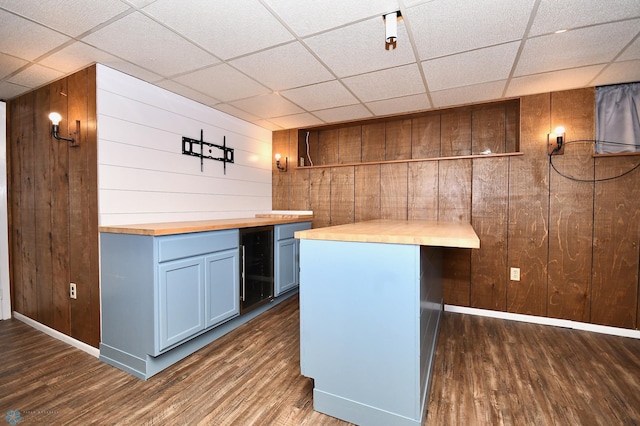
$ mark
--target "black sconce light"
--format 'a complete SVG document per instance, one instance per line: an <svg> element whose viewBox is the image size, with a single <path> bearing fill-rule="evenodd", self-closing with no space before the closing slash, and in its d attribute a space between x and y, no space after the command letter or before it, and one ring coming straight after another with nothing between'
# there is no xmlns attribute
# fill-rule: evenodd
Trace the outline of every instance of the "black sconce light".
<svg viewBox="0 0 640 426"><path fill-rule="evenodd" d="M276 165L278 170L281 171L286 172L288 167L288 157L285 157L285 165L283 168L281 165L281 155L278 153L275 154Z"/></svg>
<svg viewBox="0 0 640 426"><path fill-rule="evenodd" d="M559 155L564 153L564 146L563 146L565 138L565 129L562 125L555 128L553 133L548 133L548 155Z"/></svg>
<svg viewBox="0 0 640 426"><path fill-rule="evenodd" d="M59 124L62 119L61 115L56 112L52 112L49 114L49 118L52 124L52 135L55 139L67 141L71 143L71 146L78 146L78 145L73 138L67 138L59 136ZM76 120L76 135L79 135L80 129L80 124L79 120Z"/></svg>

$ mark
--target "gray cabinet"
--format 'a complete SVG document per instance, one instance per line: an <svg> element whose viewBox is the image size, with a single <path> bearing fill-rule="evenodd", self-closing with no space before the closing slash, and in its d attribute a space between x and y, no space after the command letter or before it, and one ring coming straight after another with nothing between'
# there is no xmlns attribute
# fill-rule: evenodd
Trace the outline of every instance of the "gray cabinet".
<svg viewBox="0 0 640 426"><path fill-rule="evenodd" d="M213 327L239 314L239 251L236 249L219 252L205 257L206 276L205 285L205 327Z"/></svg>
<svg viewBox="0 0 640 426"><path fill-rule="evenodd" d="M274 291L276 297L299 286L299 241L293 237L296 231L311 229L311 222L295 223L275 226L274 251Z"/></svg>

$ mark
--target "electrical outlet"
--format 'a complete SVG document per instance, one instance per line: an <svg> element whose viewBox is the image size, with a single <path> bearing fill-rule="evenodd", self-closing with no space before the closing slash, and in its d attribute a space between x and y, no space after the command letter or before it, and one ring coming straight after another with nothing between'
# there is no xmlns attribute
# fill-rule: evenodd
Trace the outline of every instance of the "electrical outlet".
<svg viewBox="0 0 640 426"><path fill-rule="evenodd" d="M72 299L76 299L77 297L77 293L76 284L74 283L70 283L70 298Z"/></svg>
<svg viewBox="0 0 640 426"><path fill-rule="evenodd" d="M512 267L510 269L510 279L513 281L520 281L520 268L516 268Z"/></svg>

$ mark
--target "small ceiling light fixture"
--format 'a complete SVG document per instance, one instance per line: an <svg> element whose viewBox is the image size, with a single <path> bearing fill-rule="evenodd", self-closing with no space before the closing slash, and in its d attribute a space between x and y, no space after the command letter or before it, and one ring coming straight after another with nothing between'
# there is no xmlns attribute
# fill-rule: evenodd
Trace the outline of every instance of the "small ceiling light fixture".
<svg viewBox="0 0 640 426"><path fill-rule="evenodd" d="M562 125L555 128L553 133L548 133L548 155L560 155L564 153L564 145L563 147L565 136L565 129Z"/></svg>
<svg viewBox="0 0 640 426"><path fill-rule="evenodd" d="M388 50L391 48L394 49L396 48L397 34L397 24L398 20L402 18L400 11L396 11L383 15L383 19L385 23L385 49Z"/></svg>
<svg viewBox="0 0 640 426"><path fill-rule="evenodd" d="M78 145L73 138L67 138L59 136L59 124L62 119L61 115L56 112L51 112L48 116L52 124L52 135L55 139L67 141L71 143L71 146L78 146ZM76 124L77 129L76 134L79 134L80 123L77 119Z"/></svg>
<svg viewBox="0 0 640 426"><path fill-rule="evenodd" d="M284 172L286 172L288 167L288 157L285 157L285 165L283 168L281 165L281 155L278 153L275 154L276 165L278 170Z"/></svg>

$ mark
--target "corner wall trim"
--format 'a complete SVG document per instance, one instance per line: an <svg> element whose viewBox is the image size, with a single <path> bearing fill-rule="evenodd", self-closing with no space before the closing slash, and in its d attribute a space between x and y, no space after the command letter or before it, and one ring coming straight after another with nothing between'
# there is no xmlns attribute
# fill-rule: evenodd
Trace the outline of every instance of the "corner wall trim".
<svg viewBox="0 0 640 426"><path fill-rule="evenodd" d="M14 311L13 316L24 323L52 337L64 342L97 358L99 357L99 349L89 345L51 328L19 313Z"/></svg>
<svg viewBox="0 0 640 426"><path fill-rule="evenodd" d="M622 328L587 323L568 320L512 313L451 305L445 305L443 309L447 312L458 313L481 316L516 321L532 323L573 329L630 338L640 339L640 330L634 330Z"/></svg>

